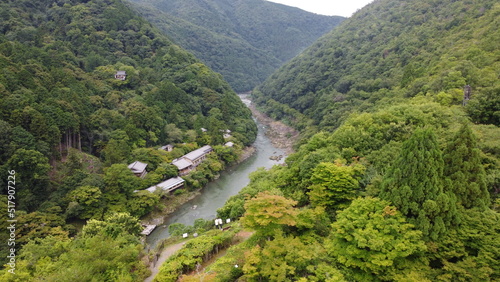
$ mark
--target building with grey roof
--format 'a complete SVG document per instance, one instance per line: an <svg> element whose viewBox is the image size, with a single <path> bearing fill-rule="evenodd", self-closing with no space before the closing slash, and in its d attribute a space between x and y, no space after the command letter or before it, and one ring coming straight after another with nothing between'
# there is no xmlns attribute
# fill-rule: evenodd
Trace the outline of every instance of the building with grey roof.
<svg viewBox="0 0 500 282"><path fill-rule="evenodd" d="M206 145L183 156L177 159L172 162L173 165L177 166L180 175L184 175L188 173L202 162L206 157L209 153L213 151L213 149L210 145Z"/></svg>
<svg viewBox="0 0 500 282"><path fill-rule="evenodd" d="M147 172L146 170L147 164L139 161L136 161L128 165L128 168L138 177L143 178L146 176Z"/></svg>
<svg viewBox="0 0 500 282"><path fill-rule="evenodd" d="M144 189L152 193L156 191L158 189L162 189L163 191L170 192L183 186L185 181L185 180L180 177L176 176L178 177L171 178L163 182L157 184L146 189Z"/></svg>

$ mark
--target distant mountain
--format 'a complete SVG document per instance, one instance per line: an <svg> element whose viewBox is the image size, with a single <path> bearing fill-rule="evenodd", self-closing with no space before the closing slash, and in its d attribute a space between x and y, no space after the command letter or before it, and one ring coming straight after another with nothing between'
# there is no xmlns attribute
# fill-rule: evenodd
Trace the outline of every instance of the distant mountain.
<svg viewBox="0 0 500 282"><path fill-rule="evenodd" d="M500 125L498 115L499 107L498 90L500 86L499 74L500 56L498 45L500 41L499 2L493 0L445 2L441 1L417 0L404 1L382 0L375 1L358 12L275 73L254 91L257 102L275 117L286 119L303 128L314 124L323 129L336 129L352 111L370 111L376 107L401 102L408 98L419 96L449 106L462 104L464 85L471 85L472 97L467 111L475 121ZM298 119L304 120L301 125Z"/></svg>
<svg viewBox="0 0 500 282"><path fill-rule="evenodd" d="M194 54L214 70L222 74L225 78L236 91L245 91L250 90L261 82L281 65L298 54L320 37L339 24L345 18L337 16L324 16L311 13L296 8L261 0L128 0L133 3L132 7L138 11L177 43Z"/></svg>

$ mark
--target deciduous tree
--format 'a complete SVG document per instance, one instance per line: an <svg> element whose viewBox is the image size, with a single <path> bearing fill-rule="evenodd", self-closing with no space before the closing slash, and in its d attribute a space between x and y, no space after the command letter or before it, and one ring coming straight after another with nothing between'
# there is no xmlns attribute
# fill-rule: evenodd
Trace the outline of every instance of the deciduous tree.
<svg viewBox="0 0 500 282"><path fill-rule="evenodd" d="M246 227L253 228L264 236L270 236L277 230L284 226L296 226L296 218L297 212L293 207L297 202L286 198L282 196L270 194L269 192L259 192L255 198L248 200L245 204L245 213L241 220Z"/></svg>
<svg viewBox="0 0 500 282"><path fill-rule="evenodd" d="M348 208L339 212L337 216L337 221L332 224L332 238L328 248L338 262L351 269L355 269L354 274L355 280L365 281L380 278L384 280L391 280L392 275L423 267L423 263L416 258L426 250L421 231L415 229L413 225L408 223L399 211L387 201L368 197L355 199Z"/></svg>
<svg viewBox="0 0 500 282"><path fill-rule="evenodd" d="M330 210L342 209L349 205L350 201L356 198L358 193L359 185L358 179L364 170L364 166L357 164L350 166L343 165L339 160L335 163L328 163L324 162L319 164L313 171L311 178L312 185L308 194L311 202L313 206L320 206L325 207Z"/></svg>

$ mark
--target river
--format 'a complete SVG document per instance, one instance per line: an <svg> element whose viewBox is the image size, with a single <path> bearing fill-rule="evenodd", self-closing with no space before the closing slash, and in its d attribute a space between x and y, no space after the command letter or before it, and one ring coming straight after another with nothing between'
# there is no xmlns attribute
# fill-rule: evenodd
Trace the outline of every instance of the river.
<svg viewBox="0 0 500 282"><path fill-rule="evenodd" d="M256 140L253 145L256 149L254 154L243 162L228 168L220 175L219 179L212 181L202 190L200 195L179 207L176 211L164 218L163 225L159 225L146 239L146 243L149 249L153 249L159 241L169 237L168 226L173 223L181 223L187 225L192 225L196 219L201 218L211 220L216 217L216 210L224 205L228 198L236 194L249 183L248 175L259 167L270 168L274 165L279 164L284 162L285 150L274 147L271 141L265 134L267 128L256 120L258 128L258 132ZM248 107L250 102L245 95L239 95ZM279 161L271 160L270 157L283 155Z"/></svg>

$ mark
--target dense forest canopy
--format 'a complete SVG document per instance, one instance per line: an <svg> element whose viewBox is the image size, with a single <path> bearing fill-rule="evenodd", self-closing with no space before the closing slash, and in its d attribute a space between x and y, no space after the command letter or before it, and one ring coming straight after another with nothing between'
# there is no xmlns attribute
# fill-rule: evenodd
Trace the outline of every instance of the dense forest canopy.
<svg viewBox="0 0 500 282"><path fill-rule="evenodd" d="M344 18L337 16L325 16L311 13L295 8L261 0L212 0L208 1L190 0L131 0L133 8L137 10L148 20L159 28L177 43L194 54L210 67L221 74L237 92L241 92L250 90L262 82L281 65L298 54L320 37L339 24Z"/></svg>
<svg viewBox="0 0 500 282"><path fill-rule="evenodd" d="M15 204L17 250L27 243L26 256L31 252L36 256L28 264L33 265L42 254L36 249L51 245L53 240L60 241L60 248L49 254L50 258L71 270L66 252L100 251L100 244L114 245L117 249L109 251L110 262L123 265L120 269L109 267L108 272L92 278L102 281L117 280L121 277L141 277L137 230L107 234L103 225L135 225L138 217L150 212L158 202L159 195L133 191L151 186L177 174L177 169L168 163L175 158L206 144L213 145L215 152L195 174L185 179L189 187L198 188L215 176L225 163L234 161L237 149L252 143L255 138L257 129L250 112L224 79L192 55L175 44L119 0L65 0L19 1L0 2L0 152L2 195L7 195L9 175L15 174L15 195L10 198ZM119 217L116 224L109 220L98 224L100 231L74 241L68 236L74 236L76 231L70 220L102 219ZM143 180L135 176L126 165L137 160L145 162L150 173ZM236 148L224 148L223 134L229 130ZM70 276L78 280L79 271L86 268L85 263L73 261L77 269ZM61 276L70 279L58 270L46 279L61 281ZM159 151L159 147L168 144L176 145L173 152ZM29 276L33 268L19 267ZM121 71L127 75L124 79L117 79ZM7 196L1 205L7 211ZM10 235L2 231L2 240ZM9 246L2 244L2 254ZM92 277L93 273L87 273L84 277ZM131 269L139 272L130 274Z"/></svg>
<svg viewBox="0 0 500 282"><path fill-rule="evenodd" d="M500 108L500 53L497 47L500 37L500 5L495 1L412 1L380 0L366 6L284 66L254 90L253 95L261 109L301 130L303 139L297 145L297 152L286 158L286 165L253 173L250 184L217 211L220 217L241 218L240 223L256 231L251 241L229 250L227 255L201 274L187 276L194 279L211 274L222 280L321 281L497 281L500 277L500 244L497 239L500 233L499 199L500 183L500 124L498 119ZM244 265L237 271L229 269L236 263Z"/></svg>
<svg viewBox="0 0 500 282"><path fill-rule="evenodd" d="M267 79L255 92L259 102L277 117L292 120L302 128L308 125L307 120L322 129L334 130L354 111L370 111L377 107L400 102L408 98L419 96L449 106L462 104L464 85L471 85L472 97L466 109L474 122L500 125L498 118L498 95L499 83L499 50L497 46L500 24L498 20L499 6L495 1L455 1L451 3L440 1L399 1L381 0L374 2L355 14Z"/></svg>
<svg viewBox="0 0 500 282"><path fill-rule="evenodd" d="M252 93L259 106L271 115L301 129L302 139L283 165L251 173L249 185L217 211L218 217L237 221L229 231L212 230L185 244L183 250L164 263L154 281L200 280L235 281L499 281L500 277L500 201L497 194L500 190L500 72L500 5L495 1L378 0L365 7L275 73ZM8 211L7 181L16 176L16 276L5 271L0 281L66 280L137 281L149 276L138 234L141 228L137 218L152 211L159 202L160 194L133 190L145 188L177 174L170 161L207 143L215 149L199 167L185 178L188 188L199 188L237 158L239 147L252 142L256 129L249 112L222 78L162 35L118 0L49 0L35 2L9 1L0 4L2 19L0 23L0 140L1 178L4 197L0 207ZM135 176L126 165L135 159L147 163L149 172L144 179ZM168 228L175 234L214 226L199 219L192 228L174 223ZM234 238L240 225L254 233L243 243ZM226 130L230 129L237 148L222 147ZM176 144L172 153L156 149L166 143ZM69 221L87 221L79 233ZM126 80L114 79L117 71L126 71ZM5 231L9 226L4 212L0 226ZM205 261L223 248L229 248L217 258ZM7 242L10 234L0 232L1 240ZM10 253L6 244L0 246L0 253ZM198 20L208 20L202 12Z"/></svg>

